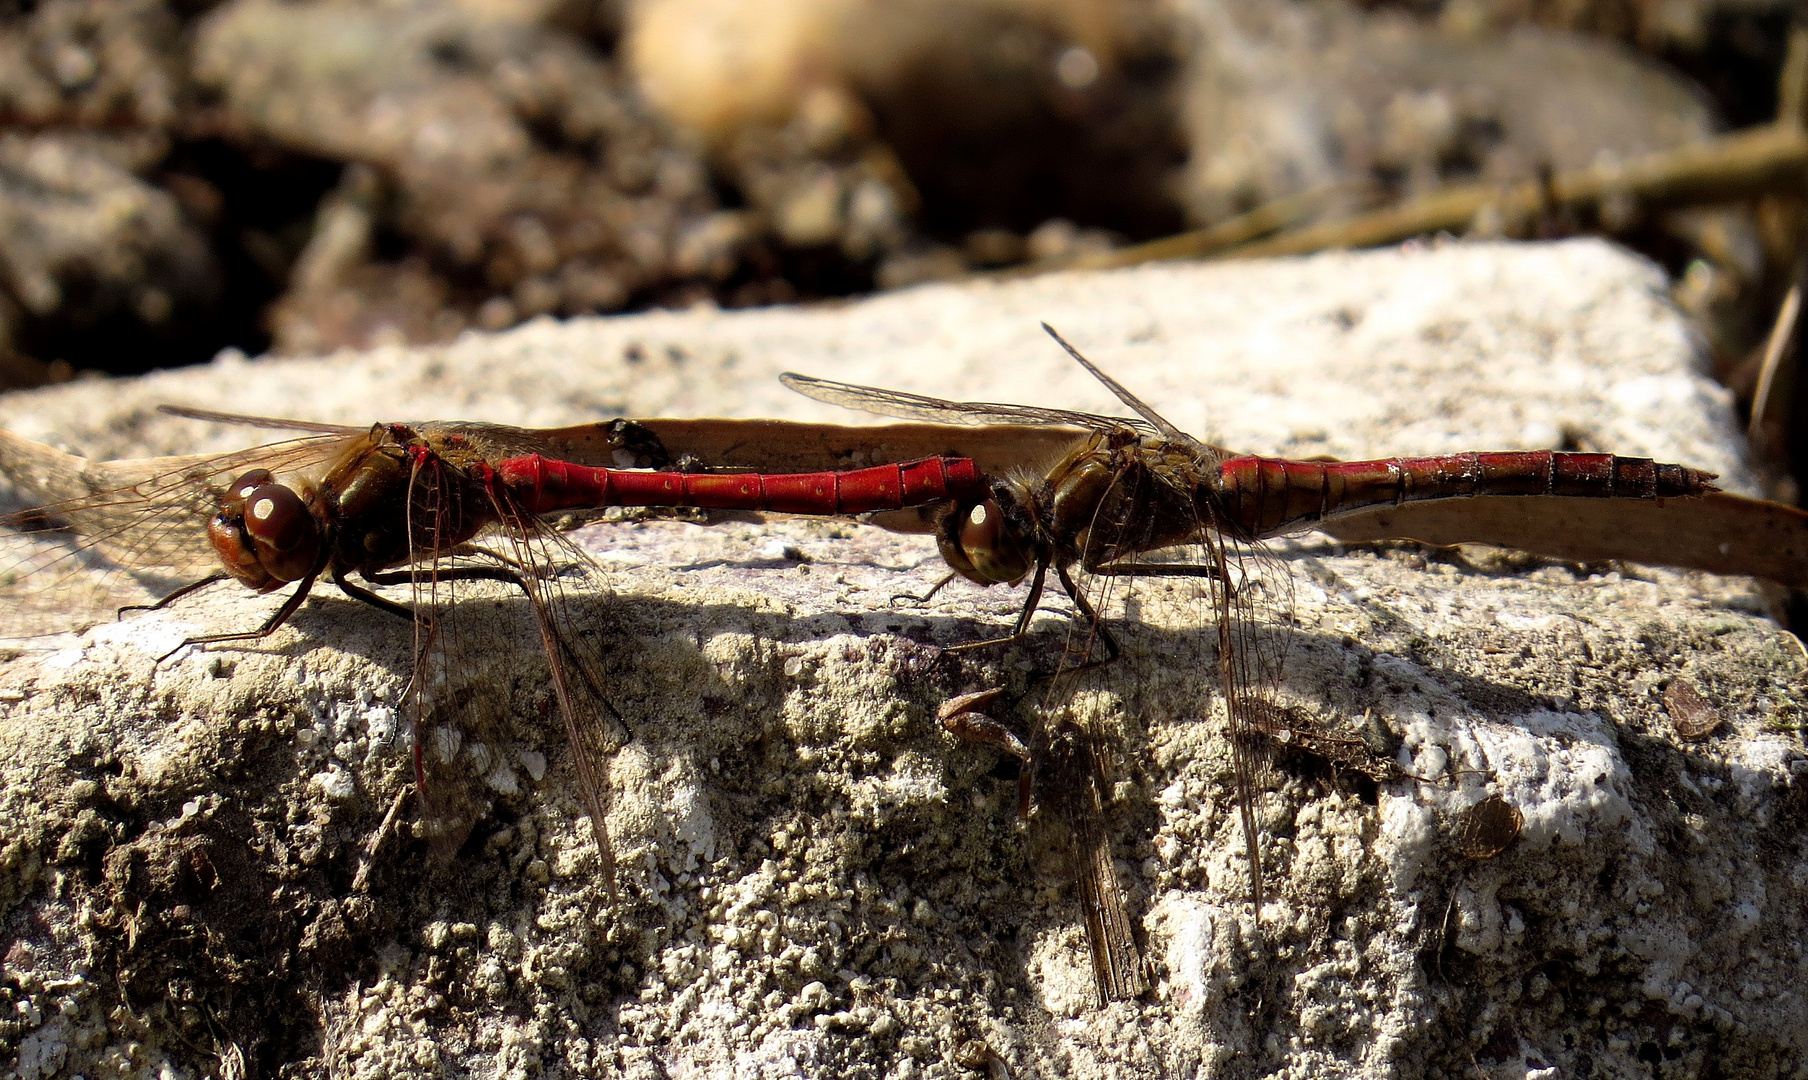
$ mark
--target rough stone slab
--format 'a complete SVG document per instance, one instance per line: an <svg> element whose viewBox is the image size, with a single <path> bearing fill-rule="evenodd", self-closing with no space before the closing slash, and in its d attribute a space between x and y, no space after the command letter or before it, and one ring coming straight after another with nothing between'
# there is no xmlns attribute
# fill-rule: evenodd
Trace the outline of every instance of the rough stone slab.
<svg viewBox="0 0 1808 1080"><path fill-rule="evenodd" d="M1484 553L1346 550L1305 537L1277 548L1292 576L1291 618L1264 624L1288 650L1283 699L1320 721L1394 741L1414 779L1371 785L1305 768L1279 768L1258 812L1269 837L1269 905L1251 912L1214 699L1210 612L1185 586L1140 588L1117 614L1129 655L1072 701L1117 743L1113 824L1132 914L1159 975L1150 999L1099 1008L1051 829L1020 823L996 753L941 734L932 713L943 696L999 680L1026 694L1028 669L1060 647L1061 610L1047 611L1024 648L936 660L937 647L998 632L1021 595L954 586L921 608L891 602L941 574L929 542L840 523L788 521L704 529L671 521L594 527L584 534L614 586L580 613L609 643L606 690L635 734L613 765L622 901L607 898L525 612L504 596L461 677L505 728L462 748L494 803L466 850L440 867L418 842L391 843L359 890L360 854L411 771L399 700L411 655L407 633L378 613L323 595L267 643L153 658L196 629L247 626L269 602L220 590L0 668L4 989L0 1066L22 1076L194 1074L290 1066L295 1075L969 1076L993 1054L1017 1076L1515 1075L1807 1075L1802 655L1748 583L1634 568L1561 566ZM926 288L835 307L543 323L438 349L212 367L0 398L0 425L104 457L236 448L246 436L151 414L158 400L339 421L456 416L545 425L625 414L724 414L855 420L788 394L771 377L784 368L955 397L1107 409L1111 400L1035 328L1045 318L1179 425L1240 449L1341 456L1570 445L1690 462L1748 487L1727 395L1709 382L1653 268L1607 245L1461 246ZM1492 792L1523 812L1524 835L1496 859L1456 854L1460 813ZM1720 715L1702 742L1677 737L1685 682Z"/></svg>

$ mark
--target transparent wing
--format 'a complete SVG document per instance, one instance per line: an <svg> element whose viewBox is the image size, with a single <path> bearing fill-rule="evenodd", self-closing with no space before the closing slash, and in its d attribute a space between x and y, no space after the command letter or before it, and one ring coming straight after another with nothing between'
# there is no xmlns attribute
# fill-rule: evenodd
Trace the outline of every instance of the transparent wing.
<svg viewBox="0 0 1808 1080"><path fill-rule="evenodd" d="M616 873L606 825L609 804L609 760L618 744L614 711L602 694L607 662L598 631L608 621L590 607L608 602L604 576L586 552L514 502L505 490L471 483L439 459L430 457L416 473L409 528L418 552L445 550L437 531L441 521L455 521L472 511L456 501L481 497L487 501L478 511L495 522L479 538L413 572L417 664L412 707L416 725L416 764L424 820L435 847L447 854L458 848L481 813L479 804L485 786L494 788L513 766L498 759L499 748L510 744L499 687L460 686L460 673L470 668L468 649L494 649L495 636L478 623L494 614L494 604L459 600L462 584L477 575L500 582L524 598L545 653L552 699L562 716L570 750L599 848L600 873L613 891Z"/></svg>
<svg viewBox="0 0 1808 1080"><path fill-rule="evenodd" d="M419 437L436 451L451 452L456 445L493 463L512 457L535 454L581 464L646 469L670 466L672 458L655 432L633 420L619 419L583 426L590 438L577 446L567 437L572 429L529 429L477 422L424 422L413 426Z"/></svg>
<svg viewBox="0 0 1808 1080"><path fill-rule="evenodd" d="M552 687L561 715L599 852L599 874L612 894L616 886L614 854L606 826L611 800L609 761L619 745L620 722L602 689L608 666L601 629L610 623L597 608L609 602L606 577L587 552L531 514L505 501L498 501L498 516L513 559L521 568L550 671Z"/></svg>
<svg viewBox="0 0 1808 1080"><path fill-rule="evenodd" d="M1156 430L1144 420L1011 404L958 402L902 392L850 384L787 372L780 375L780 382L797 392L818 401L895 418L935 423L974 425L1001 423L1024 423L1075 426L1102 432L1118 432L1128 429L1151 434Z"/></svg>
<svg viewBox="0 0 1808 1080"><path fill-rule="evenodd" d="M310 472L346 450L346 435L320 434L228 454L95 463L0 431L0 472L12 486L13 503L45 502L0 516L0 638L23 639L76 630L114 618L120 607L154 602L179 587L222 571L206 534L207 525L225 488L250 468L265 468L280 476Z"/></svg>
<svg viewBox="0 0 1808 1080"><path fill-rule="evenodd" d="M1142 995L1149 987L1148 968L1136 941L1112 853L1110 833L1103 810L1108 784L1102 768L1093 732L1086 726L1070 722L1057 724L1051 729L1044 723L1045 738L1038 740L1035 764L1039 803L1054 810L1068 834L1068 868L1081 909L1097 989L1102 1001L1129 1000Z"/></svg>
<svg viewBox="0 0 1808 1080"><path fill-rule="evenodd" d="M1250 877L1250 896L1259 920L1265 891L1255 804L1271 756L1272 738L1280 727L1278 697L1284 667L1285 643L1275 630L1289 621L1293 601L1291 572L1258 541L1240 539L1225 531L1220 517L1207 505L1199 510L1200 558L1216 570L1210 591L1216 629L1219 681L1227 722L1236 799Z"/></svg>
<svg viewBox="0 0 1808 1080"><path fill-rule="evenodd" d="M1100 514L1093 521L1082 563L1094 571L1081 574L1073 592L1078 610L1062 664L1075 673L1110 657L1115 641L1104 621L1127 607L1127 594L1149 578L1184 579L1200 598L1199 625L1215 624L1217 675L1229 728L1226 732L1239 819L1249 868L1251 896L1259 913L1263 895L1262 864L1255 807L1271 747L1280 727L1277 697L1282 678L1286 639L1275 631L1286 623L1293 604L1291 578L1286 566L1258 542L1247 541L1226 530L1223 518L1209 502L1198 501L1199 473L1214 464L1210 455L1185 466L1170 454L1144 459L1152 468L1127 470L1114 481L1115 488L1099 505L1118 508L1185 507L1193 522L1187 542L1158 550L1145 542L1147 523ZM1081 721L1096 734L1103 728L1101 717ZM1057 678L1050 692L1065 681Z"/></svg>
<svg viewBox="0 0 1808 1080"><path fill-rule="evenodd" d="M464 574L492 572L506 576L506 567L493 566L485 551L451 551L445 537L454 518L472 509L460 504L472 494L465 478L436 456L415 457L409 488L406 530L416 561L401 571L364 575L380 586L406 582L411 586L414 664L405 699L412 730L413 759L420 819L434 856L443 864L451 861L483 814L483 792L493 750L507 745L501 687L469 684L470 666L465 659L488 636L474 625L479 598L467 596L461 605L459 582Z"/></svg>
<svg viewBox="0 0 1808 1080"><path fill-rule="evenodd" d="M1105 813L1110 787L1100 756L1107 726L1097 707L1079 710L1071 721L1054 720L1076 696L1087 673L1107 667L1119 645L1103 621L1112 609L1121 578L1109 575L1075 577L1070 568L1057 565L1058 577L1077 607L1054 676L1048 684L1032 758L1038 804L1054 808L1069 836L1068 868L1081 909L1100 1001L1125 1000L1139 996L1148 989L1148 969L1136 940L1112 853L1111 835ZM1123 536L1103 536L1097 521L1091 532L1101 544L1122 545ZM1139 478L1119 475L1114 485L1137 484ZM1136 493L1119 489L1113 493L1135 500Z"/></svg>
<svg viewBox="0 0 1808 1080"><path fill-rule="evenodd" d="M1048 324L1044 322L1039 325L1076 361L1127 406L1144 419L1151 429L1174 441L1184 443L1196 443L1192 437L1164 418L1129 390L1083 355L1079 351Z"/></svg>
<svg viewBox="0 0 1808 1080"><path fill-rule="evenodd" d="M158 405L158 411L166 414L199 421L276 430L298 431L345 436L362 434L367 428L285 418L277 418L227 412L173 404Z"/></svg>
<svg viewBox="0 0 1808 1080"><path fill-rule="evenodd" d="M618 721L601 688L607 669L600 629L608 623L594 610L590 618L577 615L578 608L594 608L608 601L605 575L585 550L518 508L504 508L503 521L517 561L522 564L554 689L572 757L589 813L589 826L597 839L598 873L611 892L615 892L615 850L609 842L609 760L618 748Z"/></svg>

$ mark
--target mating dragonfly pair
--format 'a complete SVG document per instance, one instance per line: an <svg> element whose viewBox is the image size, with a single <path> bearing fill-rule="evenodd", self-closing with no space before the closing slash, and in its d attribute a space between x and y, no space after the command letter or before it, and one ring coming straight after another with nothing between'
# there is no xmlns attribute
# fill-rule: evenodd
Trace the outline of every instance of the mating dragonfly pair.
<svg viewBox="0 0 1808 1080"><path fill-rule="evenodd" d="M849 517L917 508L932 519L938 547L954 576L982 585L1029 583L1018 619L1008 633L964 648L1024 637L1051 573L1075 606L1074 632L1048 686L1051 704L1070 691L1077 674L1115 659L1121 649L1105 620L1116 584L1143 577L1193 578L1214 609L1218 668L1252 897L1261 912L1261 847L1253 813L1263 741L1299 739L1274 702L1284 651L1260 605L1287 606L1287 578L1260 540L1382 504L1511 495L1636 499L1691 498L1714 490L1711 474L1647 459L1553 451L1462 454L1356 462L1305 461L1232 454L1181 432L1049 330L1070 354L1137 415L1133 419L1012 405L953 402L787 374L786 385L815 399L908 420L955 425L1016 424L1072 431L1058 460L1042 471L988 475L972 457L949 455L841 472L765 473L718 471L707 462L673 461L648 427L629 421L544 432L470 423L381 424L365 429L173 409L178 415L288 429L293 439L209 459L103 465L63 477L62 500L0 520L31 542L34 551L11 571L22 617L34 605L61 618L115 604L120 583L159 580L158 605L228 579L260 592L290 591L262 626L188 639L187 646L263 638L287 621L321 580L414 626L416 661L409 690L417 785L429 834L456 842L470 822L457 779L437 775L432 732L458 722L455 705L435 697L453 660L444 616L461 581L505 581L530 600L608 883L616 877L607 831L609 758L615 747L597 640L572 618L573 599L604 587L606 574L553 524L568 512L640 505ZM1125 909L1101 812L1105 788L1089 723L1045 720L1026 742L965 700L943 712L949 730L993 743L1022 758L1020 808L1052 807L1070 831L1070 856L1102 998L1131 998L1147 988L1147 973ZM949 428L947 446L961 448L961 428ZM378 590L407 587L407 602Z"/></svg>

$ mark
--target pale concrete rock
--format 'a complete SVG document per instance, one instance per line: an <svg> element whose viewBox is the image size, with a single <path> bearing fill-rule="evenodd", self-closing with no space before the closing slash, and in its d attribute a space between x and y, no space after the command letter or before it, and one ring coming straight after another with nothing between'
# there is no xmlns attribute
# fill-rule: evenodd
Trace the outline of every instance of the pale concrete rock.
<svg viewBox="0 0 1808 1080"><path fill-rule="evenodd" d="M251 625L270 602L218 589L0 668L1 886L9 945L0 1041L17 1076L104 1076L290 1067L297 1075L968 1076L992 1054L1016 1076L1501 1075L1808 1074L1801 653L1749 582L1629 567L1576 567L1481 552L1347 551L1310 535L1277 545L1293 602L1264 625L1288 649L1283 699L1336 728L1379 732L1414 778L1375 785L1279 768L1257 810L1268 839L1268 904L1254 917L1217 715L1210 611L1187 586L1141 587L1115 615L1130 658L1102 672L1074 699L1118 743L1113 832L1133 918L1158 974L1149 999L1097 1007L1074 902L1043 824L1020 825L995 751L957 742L933 722L941 698L999 680L1031 697L1006 719L1025 726L1037 702L1026 669L1051 663L1066 617L1056 603L1024 647L936 658L939 648L1007 627L1021 592L953 586L924 607L893 604L941 575L932 544L847 523L794 521L702 528L675 522L595 525L581 534L613 584L578 613L609 642L605 688L634 734L612 765L622 900L607 896L527 614L502 595L461 677L509 726L455 748L485 780L492 810L450 866L392 842L361 892L351 881L392 797L412 775L401 700L412 644L394 620L324 593L268 642L155 657L194 631ZM835 307L726 313L704 310L531 326L438 348L265 362L226 357L210 367L0 398L0 424L103 457L238 447L247 435L154 415L159 400L351 422L437 415L546 425L625 414L761 415L859 421L785 392L772 378L782 368L949 396L1108 410L1114 403L1036 329L1045 318L1179 425L1240 449L1344 456L1574 444L1697 464L1749 490L1728 395L1709 381L1654 268L1609 246L1584 240L1549 246L1476 245L934 286ZM1459 814L1492 792L1523 812L1524 835L1496 859L1470 862L1453 849ZM1664 690L1688 679L1726 718L1706 741L1681 743L1664 714Z"/></svg>

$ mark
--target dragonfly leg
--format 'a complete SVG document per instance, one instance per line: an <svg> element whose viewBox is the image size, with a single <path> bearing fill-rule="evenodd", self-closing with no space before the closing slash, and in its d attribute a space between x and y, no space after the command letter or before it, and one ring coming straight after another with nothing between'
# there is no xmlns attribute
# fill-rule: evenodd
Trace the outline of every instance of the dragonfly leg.
<svg viewBox="0 0 1808 1080"><path fill-rule="evenodd" d="M523 579L513 571L499 567L458 567L436 572L415 571L388 573L364 573L360 575L373 584L382 587L409 584L426 584L434 581L493 580L524 587ZM347 596L410 622L415 618L415 611L407 605L386 598L353 583L342 575L335 575L334 582Z"/></svg>
<svg viewBox="0 0 1808 1080"><path fill-rule="evenodd" d="M353 583L343 575L334 574L334 583L349 597L412 623L416 613L409 606L386 598Z"/></svg>
<svg viewBox="0 0 1808 1080"><path fill-rule="evenodd" d="M1064 565L1056 569L1062 586L1074 603L1081 617L1103 645L1106 655L1099 659L1086 659L1076 667L1063 669L1059 674L1074 674L1104 666L1116 661L1121 655L1121 649L1115 637L1098 615L1096 608L1088 601L1073 579L1070 572ZM1090 657L1091 650L1089 642L1085 655Z"/></svg>
<svg viewBox="0 0 1808 1080"><path fill-rule="evenodd" d="M300 580L294 593L257 630L242 632L215 634L191 637L157 659L159 663L183 648L191 646L234 641L255 640L267 637L287 621L298 610L309 594L319 572L315 570Z"/></svg>
<svg viewBox="0 0 1808 1080"><path fill-rule="evenodd" d="M160 610L184 597L221 581L227 580L228 574L216 573L181 587L150 604L139 604L122 606L116 610L116 617L123 617L127 612Z"/></svg>
<svg viewBox="0 0 1808 1080"><path fill-rule="evenodd" d="M940 580L926 593L920 596L909 593L893 594L889 601L894 605L901 601L907 601L914 604L926 604L940 591L959 576L951 572Z"/></svg>
<svg viewBox="0 0 1808 1080"><path fill-rule="evenodd" d="M500 582L525 588L524 576L517 570L501 566L463 566L433 571L411 571L360 573L364 578L373 584L384 587L408 584L431 584L435 582L450 582L483 580Z"/></svg>
<svg viewBox="0 0 1808 1080"><path fill-rule="evenodd" d="M942 651L949 653L961 652L1003 644L1021 639L1026 635L1029 623L1038 607L1044 589L1047 566L1047 562L1038 562L1026 599L1011 633L1005 636L951 646Z"/></svg>
<svg viewBox="0 0 1808 1080"><path fill-rule="evenodd" d="M1151 564L1115 563L1088 569L1088 572L1100 576L1161 577L1201 577L1224 580L1216 566L1182 563L1155 563Z"/></svg>
<svg viewBox="0 0 1808 1080"><path fill-rule="evenodd" d="M513 578L491 574L476 574L470 579L486 579L518 583L518 579L530 576L542 579L552 579L581 568L575 563L567 563L561 566L532 567L507 555L476 545L462 544L452 550L450 554L455 557L489 559L506 567L519 577ZM473 568L461 567L460 571Z"/></svg>

